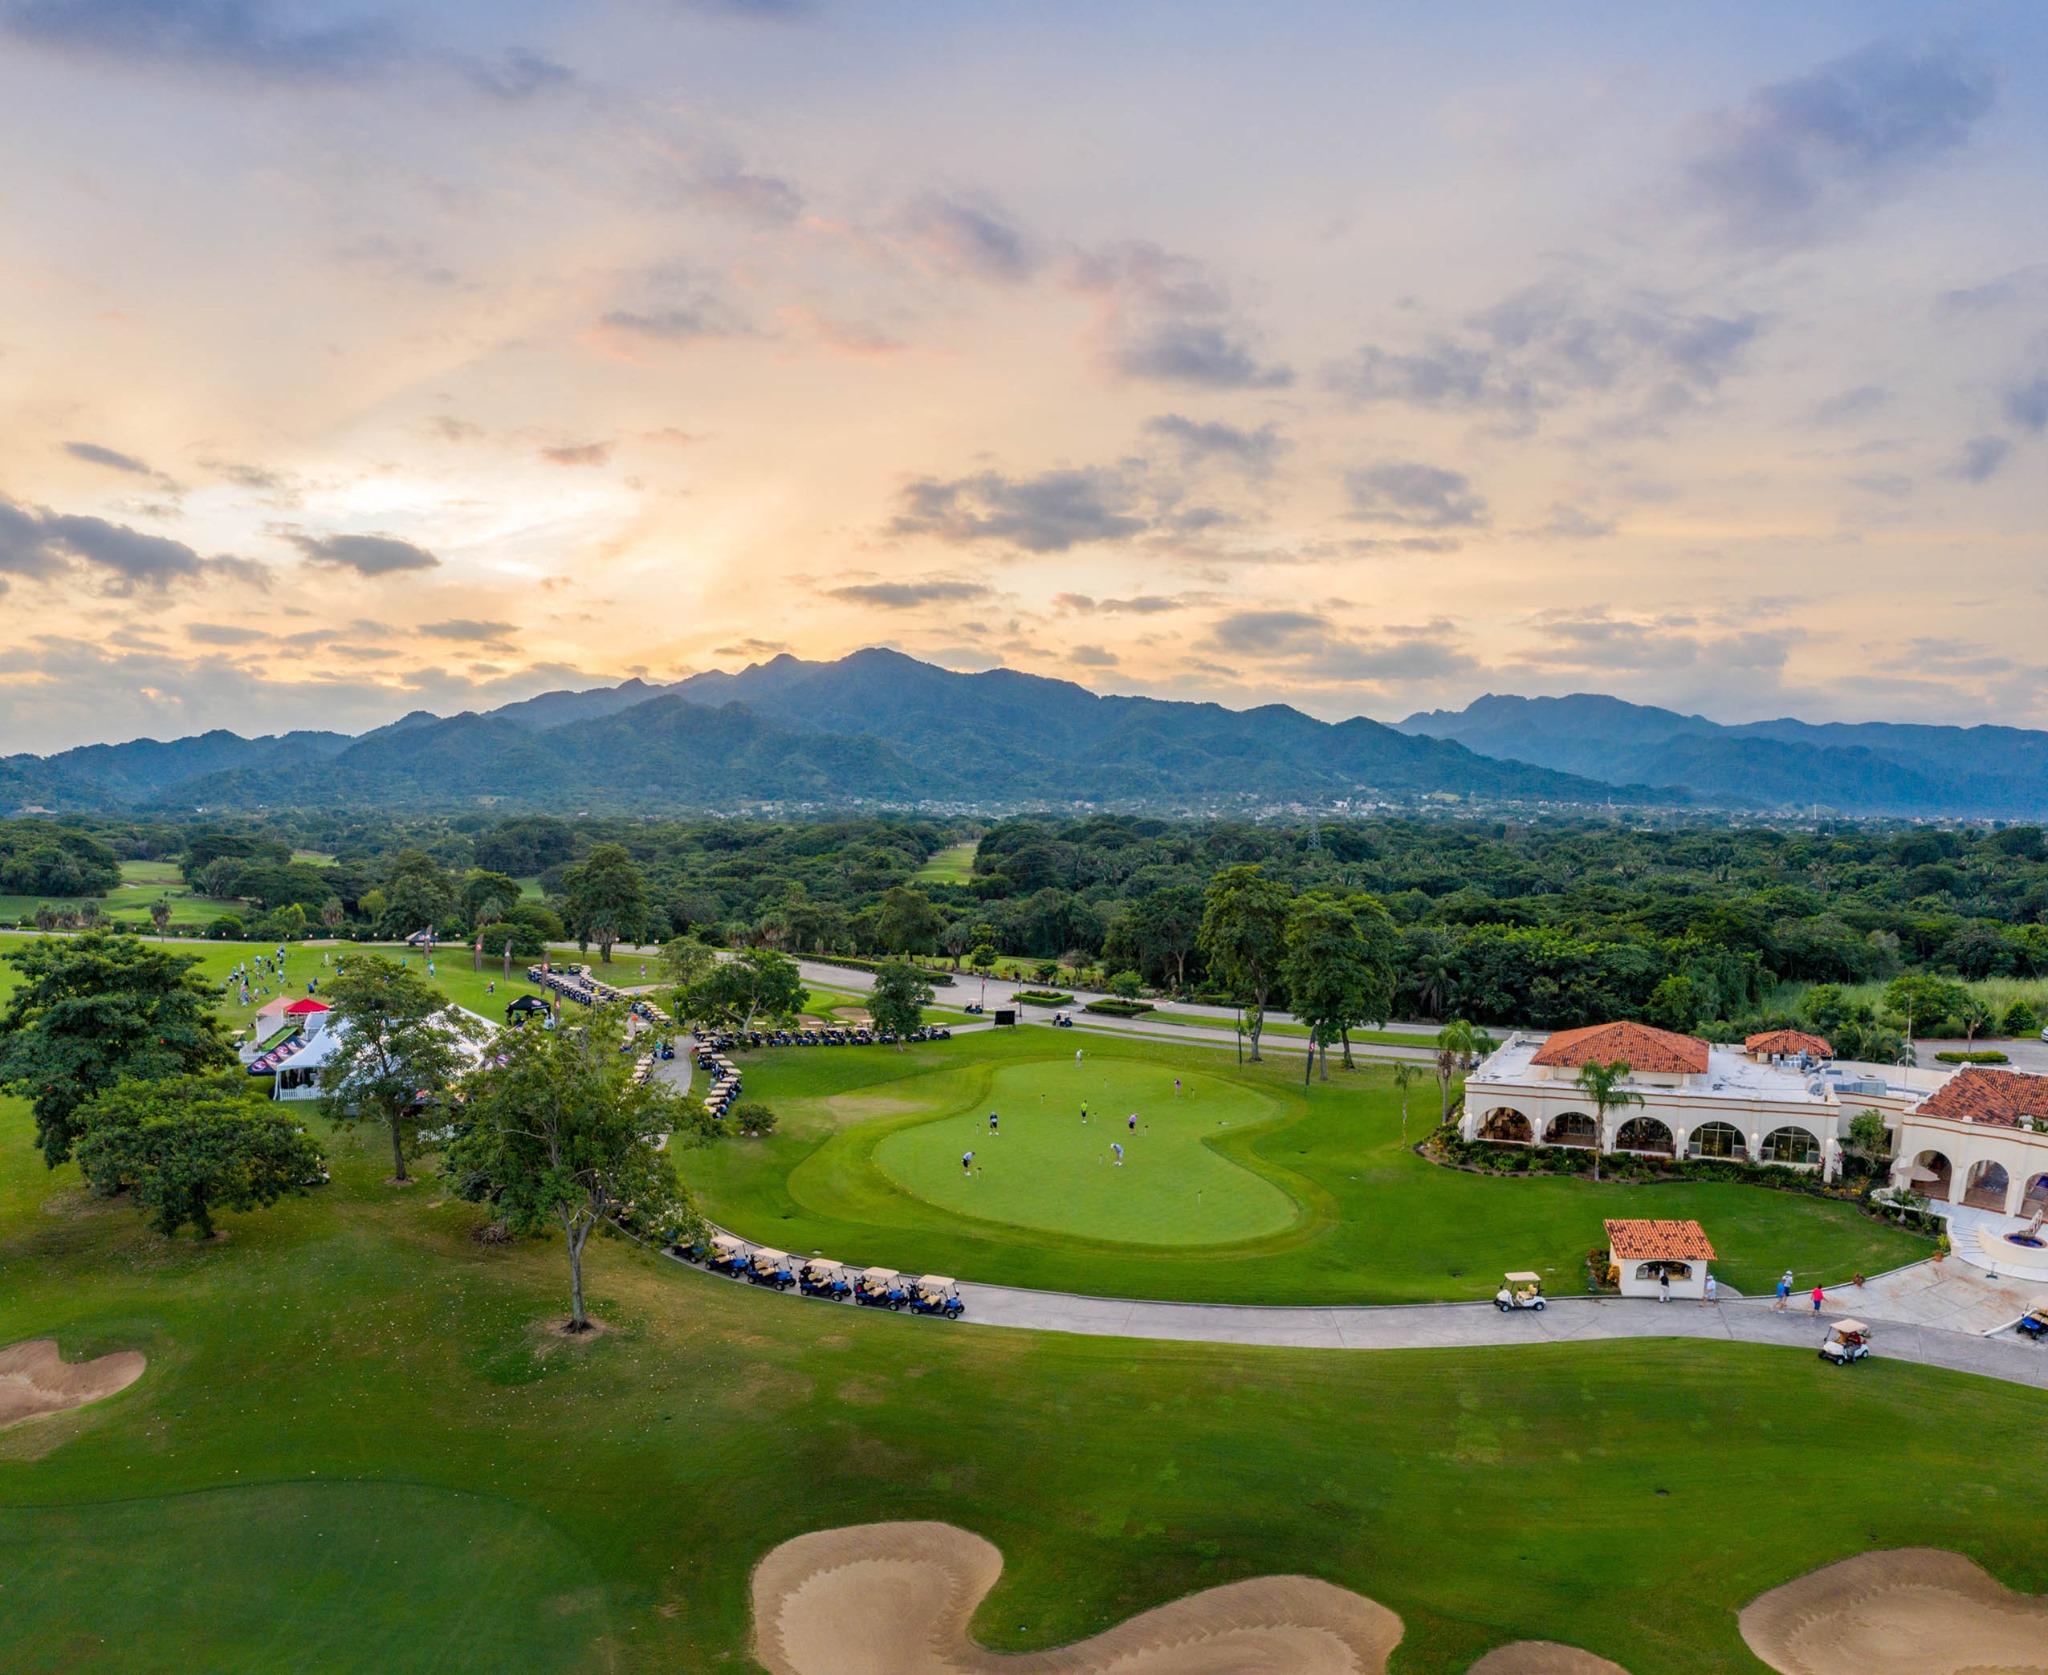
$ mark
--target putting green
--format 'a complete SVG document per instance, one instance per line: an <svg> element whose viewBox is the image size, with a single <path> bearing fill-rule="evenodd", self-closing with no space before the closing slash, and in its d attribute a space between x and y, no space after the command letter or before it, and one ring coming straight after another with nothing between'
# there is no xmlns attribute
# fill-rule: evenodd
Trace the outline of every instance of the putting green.
<svg viewBox="0 0 2048 1675"><path fill-rule="evenodd" d="M1209 1142L1281 1115L1284 1108L1260 1090L1182 1071L1183 1091L1176 1097L1172 1071L1156 1064L1108 1058L1077 1064L1064 1059L998 1068L985 1095L967 1109L887 1135L875 1148L875 1163L899 1189L956 1214L1104 1241L1185 1246L1229 1243L1284 1231L1305 1212L1280 1186L1221 1155ZM989 1112L1000 1115L1000 1131L990 1135ZM963 1171L962 1156L974 1152L973 1173ZM1116 1162L1113 1144L1124 1148L1123 1163ZM1139 1116L1135 1132L1126 1123L1131 1112Z"/></svg>

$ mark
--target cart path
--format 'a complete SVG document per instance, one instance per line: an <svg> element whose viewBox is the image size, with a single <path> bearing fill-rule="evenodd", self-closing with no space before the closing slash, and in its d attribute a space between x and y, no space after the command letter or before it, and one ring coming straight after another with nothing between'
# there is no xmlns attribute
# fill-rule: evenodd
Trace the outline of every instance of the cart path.
<svg viewBox="0 0 2048 1675"><path fill-rule="evenodd" d="M1500 1312L1491 1302L1349 1307L1219 1305L1112 1299L961 1282L969 1322L985 1326L1143 1339L1285 1347L1372 1350L1463 1348L1647 1338L1702 1338L1790 1347L1816 1354L1830 1320L1848 1316L1843 1309L1777 1311L1768 1299L1725 1301L1716 1305L1612 1298L1557 1298L1541 1311ZM2048 1350L2005 1332L1993 1337L1922 1325L1874 1321L1874 1358L1910 1361L2048 1389Z"/></svg>

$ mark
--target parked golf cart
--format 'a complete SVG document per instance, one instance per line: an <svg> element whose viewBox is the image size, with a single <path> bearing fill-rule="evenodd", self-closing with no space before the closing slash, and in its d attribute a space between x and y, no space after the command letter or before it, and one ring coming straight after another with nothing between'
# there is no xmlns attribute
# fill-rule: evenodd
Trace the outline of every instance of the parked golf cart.
<svg viewBox="0 0 2048 1675"><path fill-rule="evenodd" d="M1055 1012L1047 1021L1052 1027L1061 1028L1074 1028L1074 1020L1064 1012Z"/></svg>
<svg viewBox="0 0 2048 1675"><path fill-rule="evenodd" d="M837 1302L851 1297L854 1288L842 1263L832 1259L814 1258L803 1265L798 1274L799 1288L804 1295L823 1297Z"/></svg>
<svg viewBox="0 0 2048 1675"><path fill-rule="evenodd" d="M1864 1323L1851 1319L1844 1319L1833 1323L1827 1339L1818 1350L1819 1357L1843 1366L1868 1357L1870 1353L1871 1328Z"/></svg>
<svg viewBox="0 0 2048 1675"><path fill-rule="evenodd" d="M908 1299L900 1271L883 1268L868 1268L861 1273L855 1285L854 1300L859 1305L901 1310Z"/></svg>
<svg viewBox="0 0 2048 1675"><path fill-rule="evenodd" d="M925 1275L915 1282L909 1293L908 1304L913 1313L956 1319L966 1312L964 1303L958 1295L957 1282L948 1276Z"/></svg>
<svg viewBox="0 0 2048 1675"><path fill-rule="evenodd" d="M1540 1275L1529 1271L1513 1271L1505 1274L1503 1283L1494 1300L1498 1309L1504 1313L1520 1309L1544 1310L1546 1304Z"/></svg>
<svg viewBox="0 0 2048 1675"><path fill-rule="evenodd" d="M753 1284L769 1286L784 1291L798 1283L794 1263L787 1253L762 1246L753 1251L745 1277Z"/></svg>
<svg viewBox="0 0 2048 1675"><path fill-rule="evenodd" d="M729 1234L715 1234L712 1239L706 1265L710 1270L738 1278L747 1273L750 1263L750 1248L744 1242Z"/></svg>
<svg viewBox="0 0 2048 1675"><path fill-rule="evenodd" d="M2034 1299L2027 1311L2016 1324L2016 1330L2022 1335L2038 1343L2044 1335L2048 1335L2048 1296Z"/></svg>

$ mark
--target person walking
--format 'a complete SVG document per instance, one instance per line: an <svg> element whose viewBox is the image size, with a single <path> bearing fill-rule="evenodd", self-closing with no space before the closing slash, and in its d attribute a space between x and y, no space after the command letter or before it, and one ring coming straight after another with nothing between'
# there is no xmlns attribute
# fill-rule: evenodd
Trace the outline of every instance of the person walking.
<svg viewBox="0 0 2048 1675"><path fill-rule="evenodd" d="M1792 1279L1792 1274L1788 1270L1776 1283L1774 1309L1778 1312L1784 1312L1787 1308Z"/></svg>
<svg viewBox="0 0 2048 1675"><path fill-rule="evenodd" d="M1134 1134L1137 1121L1137 1114L1134 1112L1129 1115L1127 1123L1128 1130Z"/></svg>
<svg viewBox="0 0 2048 1675"><path fill-rule="evenodd" d="M1700 1307L1709 1307L1715 1305L1717 1301L1717 1282L1715 1277L1711 1272L1706 1276L1704 1291Z"/></svg>
<svg viewBox="0 0 2048 1675"><path fill-rule="evenodd" d="M1077 1067L1082 1064L1083 1056L1083 1048L1077 1047L1075 1053L1075 1060Z"/></svg>
<svg viewBox="0 0 2048 1675"><path fill-rule="evenodd" d="M1812 1300L1813 1312L1817 1315L1821 1312L1824 1299L1823 1287L1817 1284L1812 1293Z"/></svg>
<svg viewBox="0 0 2048 1675"><path fill-rule="evenodd" d="M1659 1304L1668 1304L1670 1297L1670 1276L1668 1268L1660 1270L1659 1278Z"/></svg>

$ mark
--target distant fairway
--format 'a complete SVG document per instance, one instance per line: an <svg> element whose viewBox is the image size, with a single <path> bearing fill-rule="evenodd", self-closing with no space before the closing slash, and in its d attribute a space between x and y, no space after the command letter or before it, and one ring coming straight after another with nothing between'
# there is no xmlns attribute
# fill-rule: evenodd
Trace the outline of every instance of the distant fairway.
<svg viewBox="0 0 2048 1675"><path fill-rule="evenodd" d="M950 883L966 883L971 876L972 864L979 845L977 840L942 848L931 855L913 876L915 880L936 881Z"/></svg>
<svg viewBox="0 0 2048 1675"><path fill-rule="evenodd" d="M904 1192L959 1214L1096 1240L1156 1245L1222 1244L1280 1232L1300 1218L1303 1209L1272 1181L1241 1167L1203 1143L1280 1115L1282 1108L1261 1090L1183 1071L1184 1093L1175 1099L1172 1070L1131 1059L1092 1059L1079 1066L1063 1058L999 1068L985 1097L954 1115L891 1133L875 1149L875 1163ZM975 1174L964 1175L960 1157L970 1148L975 1152ZM1001 1114L1001 1133L991 1139L987 1118L991 1109ZM1112 1142L1125 1146L1125 1164L1115 1165ZM1140 1118L1135 1134L1125 1124L1133 1110ZM1089 1122L1080 1121L1085 1097Z"/></svg>

